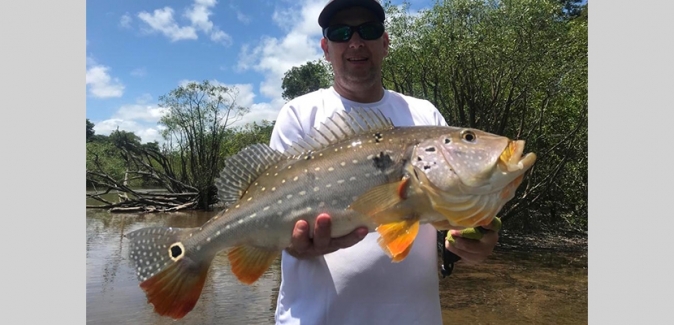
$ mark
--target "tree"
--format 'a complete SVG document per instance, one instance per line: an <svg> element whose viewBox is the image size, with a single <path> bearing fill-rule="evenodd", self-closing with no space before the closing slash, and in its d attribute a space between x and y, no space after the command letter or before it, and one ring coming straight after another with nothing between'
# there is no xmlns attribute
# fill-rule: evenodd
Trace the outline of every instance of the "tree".
<svg viewBox="0 0 674 325"><path fill-rule="evenodd" d="M159 98L159 106L167 109L167 114L161 118L159 123L165 127L162 133L163 138L168 142L170 150L175 150L178 154L174 156L174 163L178 169L179 178L182 183L189 184L197 188L200 194L198 204L199 208L207 208L215 198L214 179L219 173L224 157L220 156L219 151L227 133L227 129L242 118L250 109L238 106L237 99L238 91L234 88L230 88L220 85L214 85L207 81L200 83L190 83L173 90L168 94Z"/></svg>
<svg viewBox="0 0 674 325"><path fill-rule="evenodd" d="M285 72L282 83L282 98L288 101L297 97L322 88L326 88L330 86L332 82L332 73L329 64L322 60L314 60L300 66L296 66Z"/></svg>
<svg viewBox="0 0 674 325"><path fill-rule="evenodd" d="M539 158L518 191L517 196L504 207L500 217L508 220L507 225L535 230L542 227L586 229L587 213L587 22L585 9L583 19L569 19L564 5L572 6L576 1L540 0L479 1L463 0L438 1L433 8L411 16L406 6L399 7L386 3L391 48L383 67L384 86L402 93L427 99L435 104L450 124L476 128L514 138L527 140L527 151L536 152Z"/></svg>
<svg viewBox="0 0 674 325"><path fill-rule="evenodd" d="M91 138L92 137L93 137L95 133L94 129L93 129L95 125L87 118L86 121L86 141L89 142Z"/></svg>
<svg viewBox="0 0 674 325"><path fill-rule="evenodd" d="M219 173L224 164L225 156L220 153L227 136L232 134L230 128L250 109L239 106L236 101L237 90L205 81L201 83L191 83L179 87L159 98L159 106L166 109L166 113L158 123L164 127L162 135L165 141L161 149L157 142L142 144L139 137L131 132L117 130L110 135L108 143L114 147L122 163L117 163L113 169L103 163L113 160L108 156L104 159L95 151L88 151L87 179L89 183L105 189L105 193L112 190L129 194L129 199L122 202L115 203L104 200L98 192L89 196L106 204L92 207L101 208L110 208L116 211L142 211L146 212L161 211L173 211L189 208L207 209L217 201L214 179ZM132 189L133 182L156 185L165 189L169 193L146 192Z"/></svg>

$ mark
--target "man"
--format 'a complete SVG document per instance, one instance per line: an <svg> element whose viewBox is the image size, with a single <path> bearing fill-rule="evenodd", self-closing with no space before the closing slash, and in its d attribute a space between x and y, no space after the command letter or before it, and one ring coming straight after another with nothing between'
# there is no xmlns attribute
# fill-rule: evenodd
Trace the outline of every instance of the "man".
<svg viewBox="0 0 674 325"><path fill-rule="evenodd" d="M399 263L393 263L377 244L378 233L367 233L367 229L357 229L344 237L330 238L330 216L323 214L317 218L313 234L309 235L309 226L306 221L298 221L293 231L292 245L282 253L282 279L279 291L276 318L278 324L442 324L437 270L436 229L430 225L422 225L408 258ZM389 47L389 38L384 29L385 11L375 0L333 0L326 5L317 20L324 31L320 45L334 72L334 86L295 98L281 108L269 143L273 148L283 151L337 111L355 107L378 108L398 126L425 125L447 125L436 108L428 101L405 96L382 88L381 66ZM456 240L453 244L445 243L446 247L467 262L480 262L491 253L498 239L497 232L488 231L480 241L456 237L457 233L452 232Z"/></svg>

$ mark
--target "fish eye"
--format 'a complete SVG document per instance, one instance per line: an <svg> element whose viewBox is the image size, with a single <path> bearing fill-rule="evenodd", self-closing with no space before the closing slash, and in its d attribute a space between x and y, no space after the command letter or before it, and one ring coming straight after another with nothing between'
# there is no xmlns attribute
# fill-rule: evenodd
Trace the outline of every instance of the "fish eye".
<svg viewBox="0 0 674 325"><path fill-rule="evenodd" d="M474 142L476 139L476 135L471 131L467 130L462 133L462 137L465 141L470 142Z"/></svg>

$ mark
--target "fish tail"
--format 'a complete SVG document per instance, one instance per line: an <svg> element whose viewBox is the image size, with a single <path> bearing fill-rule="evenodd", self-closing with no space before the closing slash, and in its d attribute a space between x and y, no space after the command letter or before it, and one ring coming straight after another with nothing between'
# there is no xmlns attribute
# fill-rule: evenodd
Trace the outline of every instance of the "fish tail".
<svg viewBox="0 0 674 325"><path fill-rule="evenodd" d="M145 293L149 303L154 306L154 311L160 315L178 319L182 318L194 308L201 294L214 255L193 247L186 247L184 240L199 230L195 228L174 228L153 227L137 230L126 235L130 240L130 259L134 262L141 288Z"/></svg>

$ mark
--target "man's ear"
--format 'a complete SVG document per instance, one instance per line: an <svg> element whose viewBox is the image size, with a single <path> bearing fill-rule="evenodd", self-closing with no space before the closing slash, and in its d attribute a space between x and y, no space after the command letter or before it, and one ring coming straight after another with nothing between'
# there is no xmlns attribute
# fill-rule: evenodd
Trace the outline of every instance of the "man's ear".
<svg viewBox="0 0 674 325"><path fill-rule="evenodd" d="M327 61L330 61L328 46L326 38L321 38L320 43L320 45L324 53L324 56Z"/></svg>
<svg viewBox="0 0 674 325"><path fill-rule="evenodd" d="M390 42L389 36L387 32L384 32L383 37L384 55L385 56L387 56L389 52L389 48Z"/></svg>

